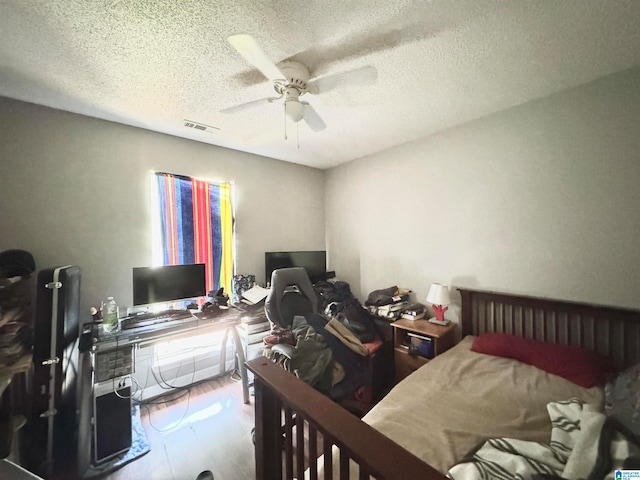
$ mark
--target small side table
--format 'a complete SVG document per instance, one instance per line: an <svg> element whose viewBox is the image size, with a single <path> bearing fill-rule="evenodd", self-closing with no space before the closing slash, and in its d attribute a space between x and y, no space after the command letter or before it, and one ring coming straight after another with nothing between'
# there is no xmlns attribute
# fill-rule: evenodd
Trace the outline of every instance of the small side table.
<svg viewBox="0 0 640 480"><path fill-rule="evenodd" d="M427 363L430 359L444 352L455 344L455 324L438 325L422 319L416 320L399 319L391 324L393 331L394 363L395 382L397 383L416 370ZM419 354L410 353L409 343L413 343L416 347L423 339L432 342L432 357L428 358Z"/></svg>

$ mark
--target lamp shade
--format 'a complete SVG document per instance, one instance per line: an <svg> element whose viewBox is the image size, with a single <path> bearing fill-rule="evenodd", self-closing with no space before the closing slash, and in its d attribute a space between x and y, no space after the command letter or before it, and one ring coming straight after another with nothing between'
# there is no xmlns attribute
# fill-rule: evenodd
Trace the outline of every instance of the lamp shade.
<svg viewBox="0 0 640 480"><path fill-rule="evenodd" d="M299 122L304 116L305 105L296 99L287 99L285 102L285 108L286 114L289 119L294 122Z"/></svg>
<svg viewBox="0 0 640 480"><path fill-rule="evenodd" d="M433 283L430 288L427 296L426 301L432 304L437 305L448 305L450 302L449 290L447 285L437 283Z"/></svg>

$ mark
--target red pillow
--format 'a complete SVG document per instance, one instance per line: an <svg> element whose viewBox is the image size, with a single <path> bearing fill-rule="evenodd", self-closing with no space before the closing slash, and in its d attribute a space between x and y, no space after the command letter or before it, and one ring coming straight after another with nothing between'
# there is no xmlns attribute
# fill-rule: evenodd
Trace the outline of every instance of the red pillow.
<svg viewBox="0 0 640 480"><path fill-rule="evenodd" d="M614 370L610 359L595 352L579 347L546 343L506 334L492 333L487 333L474 338L471 350L475 352L514 359L541 369L549 373L560 376L582 387L589 388L604 383Z"/></svg>

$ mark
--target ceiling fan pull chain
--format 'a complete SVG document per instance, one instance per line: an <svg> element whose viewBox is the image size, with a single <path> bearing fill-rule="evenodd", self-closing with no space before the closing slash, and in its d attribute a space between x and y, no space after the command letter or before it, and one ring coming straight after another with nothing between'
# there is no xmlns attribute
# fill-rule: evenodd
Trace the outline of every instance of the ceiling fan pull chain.
<svg viewBox="0 0 640 480"><path fill-rule="evenodd" d="M286 104L283 104L284 112L283 118L284 120L284 139L287 140L287 131L286 112Z"/></svg>
<svg viewBox="0 0 640 480"><path fill-rule="evenodd" d="M297 148L300 149L299 134L299 123L300 122L296 123L296 130Z"/></svg>

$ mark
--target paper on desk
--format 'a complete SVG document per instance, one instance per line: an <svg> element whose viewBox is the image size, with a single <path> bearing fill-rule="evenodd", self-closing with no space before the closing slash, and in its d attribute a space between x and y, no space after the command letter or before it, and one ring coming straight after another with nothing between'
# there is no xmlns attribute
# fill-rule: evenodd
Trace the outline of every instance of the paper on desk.
<svg viewBox="0 0 640 480"><path fill-rule="evenodd" d="M256 285L250 289L242 293L242 297L250 303L255 304L259 302L264 299L268 295L270 290Z"/></svg>

